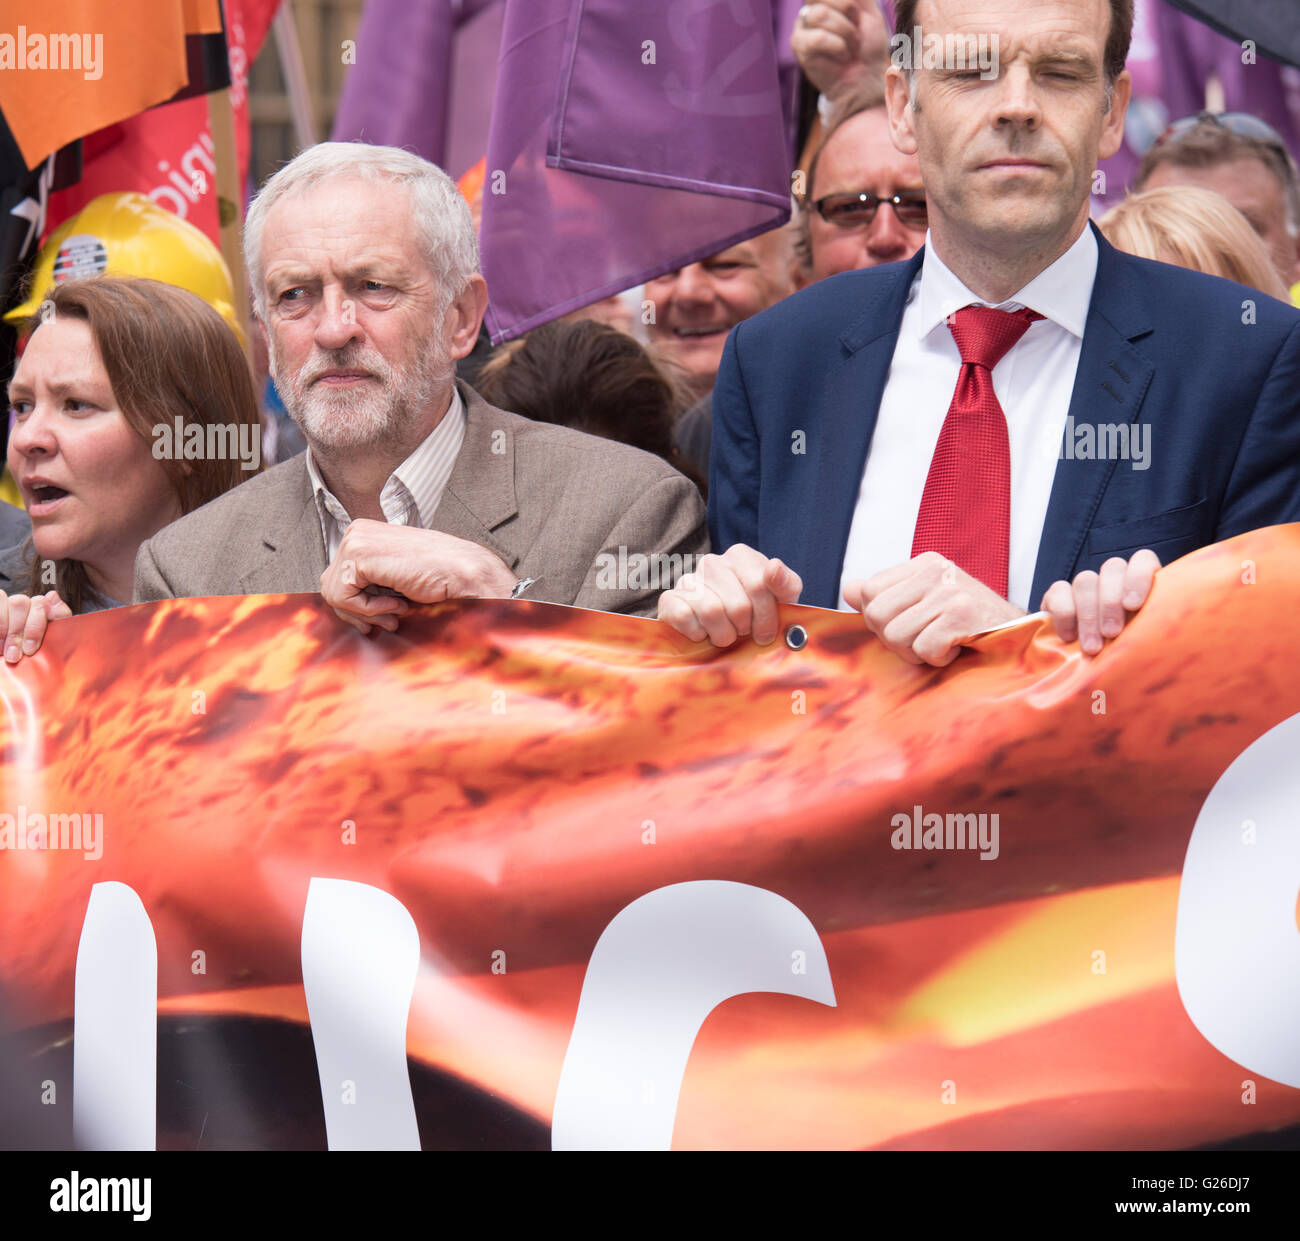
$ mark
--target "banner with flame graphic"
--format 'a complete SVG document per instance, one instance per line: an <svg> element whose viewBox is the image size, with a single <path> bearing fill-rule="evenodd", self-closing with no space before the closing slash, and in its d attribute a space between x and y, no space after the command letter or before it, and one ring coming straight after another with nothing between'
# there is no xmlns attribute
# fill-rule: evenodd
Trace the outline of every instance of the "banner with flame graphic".
<svg viewBox="0 0 1300 1241"><path fill-rule="evenodd" d="M1300 614L1300 525L1260 531L1201 551L1160 572L1150 603L1097 658L1059 642L1042 616L990 633L945 670L913 667L880 648L855 615L789 607L782 619L807 637L722 651L688 642L658 622L520 601L466 601L426 608L394 634L361 638L310 595L169 601L55 623L40 654L0 673L0 1143L6 1147L331 1148L1172 1148L1251 1141L1295 1146L1300 1129L1300 774L1300 679L1293 671Z"/></svg>

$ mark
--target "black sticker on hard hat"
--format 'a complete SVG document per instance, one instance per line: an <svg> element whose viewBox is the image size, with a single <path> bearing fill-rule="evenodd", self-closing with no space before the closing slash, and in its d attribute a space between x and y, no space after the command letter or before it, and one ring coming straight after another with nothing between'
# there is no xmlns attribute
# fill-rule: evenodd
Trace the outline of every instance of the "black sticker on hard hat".
<svg viewBox="0 0 1300 1241"><path fill-rule="evenodd" d="M52 278L55 283L98 276L106 270L108 259L107 252L103 242L98 237L87 234L78 234L67 238L59 248L53 263Z"/></svg>

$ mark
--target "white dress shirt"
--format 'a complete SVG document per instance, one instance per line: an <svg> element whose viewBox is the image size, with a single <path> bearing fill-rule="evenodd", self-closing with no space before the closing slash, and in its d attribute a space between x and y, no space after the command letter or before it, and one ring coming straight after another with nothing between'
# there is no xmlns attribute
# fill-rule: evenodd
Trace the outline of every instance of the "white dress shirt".
<svg viewBox="0 0 1300 1241"><path fill-rule="evenodd" d="M460 393L453 387L450 407L435 428L389 477L380 495L380 505L385 518L391 524L429 528L451 474L465 435L466 413ZM318 509L328 562L333 561L351 518L321 477L309 446L306 452L306 463Z"/></svg>
<svg viewBox="0 0 1300 1241"><path fill-rule="evenodd" d="M968 290L936 253L927 233L924 261L909 293L882 398L846 548L841 586L910 560L915 527L933 454L955 391L961 365L960 353L945 319L967 304L990 305ZM1098 247L1089 226L1069 250L997 309L1014 310L1026 307L1042 315L992 370L993 387L1007 418L1011 471L1008 599L1031 612L1042 602L1030 598L1040 542L1076 374L1097 265Z"/></svg>

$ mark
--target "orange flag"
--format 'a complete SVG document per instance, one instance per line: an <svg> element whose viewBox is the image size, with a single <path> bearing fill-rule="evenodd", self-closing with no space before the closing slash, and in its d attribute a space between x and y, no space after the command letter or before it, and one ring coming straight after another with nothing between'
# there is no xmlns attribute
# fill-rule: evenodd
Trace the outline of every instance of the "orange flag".
<svg viewBox="0 0 1300 1241"><path fill-rule="evenodd" d="M168 99L188 83L185 36L220 30L219 0L186 0L182 3L160 4L155 0L117 0L111 7L93 0L47 0L36 10L22 0L0 0L0 107L30 168L62 146Z"/></svg>

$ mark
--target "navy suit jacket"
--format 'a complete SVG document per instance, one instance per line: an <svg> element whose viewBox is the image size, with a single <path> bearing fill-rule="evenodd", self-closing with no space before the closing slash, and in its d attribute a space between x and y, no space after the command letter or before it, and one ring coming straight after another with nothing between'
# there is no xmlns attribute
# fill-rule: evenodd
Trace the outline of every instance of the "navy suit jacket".
<svg viewBox="0 0 1300 1241"><path fill-rule="evenodd" d="M1059 458L1039 546L1030 603L1035 608L1051 583L1148 546L1166 563L1195 549L1253 529L1300 520L1300 311L1233 282L1120 253L1097 232L1098 265L1069 411L1074 424L1149 424L1149 469L1132 469L1130 461ZM803 577L802 603L837 608L845 549L908 291L924 257L924 250L906 262L834 276L784 300L731 330L715 384L709 511L714 551L742 542L783 561Z"/></svg>

